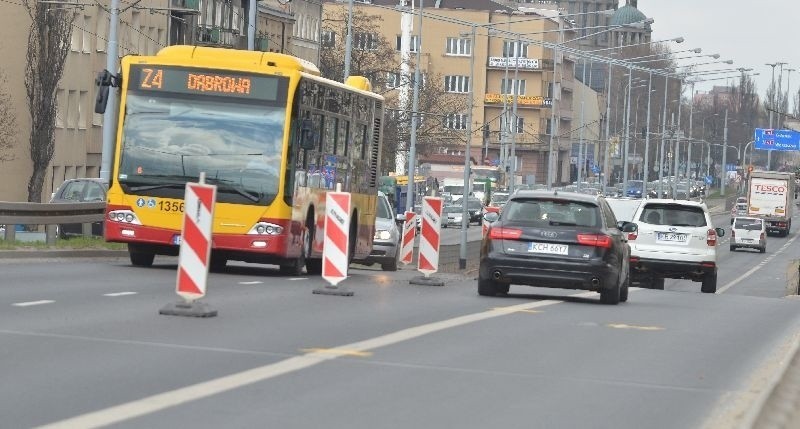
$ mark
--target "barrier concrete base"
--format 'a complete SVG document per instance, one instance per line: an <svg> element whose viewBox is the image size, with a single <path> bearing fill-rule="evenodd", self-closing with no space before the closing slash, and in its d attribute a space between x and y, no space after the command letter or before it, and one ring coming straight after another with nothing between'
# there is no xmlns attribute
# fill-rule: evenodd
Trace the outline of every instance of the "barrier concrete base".
<svg viewBox="0 0 800 429"><path fill-rule="evenodd" d="M339 286L326 286L322 287L316 288L311 292L314 294L326 295L345 296L354 296L354 292L345 287Z"/></svg>
<svg viewBox="0 0 800 429"><path fill-rule="evenodd" d="M197 301L188 302L184 301L168 304L166 306L159 310L159 314L164 315L192 317L200 317L204 318L217 316L217 310L211 308L208 304Z"/></svg>
<svg viewBox="0 0 800 429"><path fill-rule="evenodd" d="M408 283L414 285L431 286L443 286L445 285L444 281L434 277L429 277L420 276L412 278Z"/></svg>

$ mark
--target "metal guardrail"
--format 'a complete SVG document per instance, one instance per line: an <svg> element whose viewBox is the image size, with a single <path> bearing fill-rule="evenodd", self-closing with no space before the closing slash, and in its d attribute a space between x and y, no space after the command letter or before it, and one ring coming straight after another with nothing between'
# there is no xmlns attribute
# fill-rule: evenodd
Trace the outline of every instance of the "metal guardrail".
<svg viewBox="0 0 800 429"><path fill-rule="evenodd" d="M41 203L19 202L0 202L0 223L6 226L4 235L5 241L14 241L16 237L16 225L45 225L46 242L51 245L55 243L56 237L56 224L82 224L83 235L91 235L91 223L103 221L106 206L106 202L74 203Z"/></svg>

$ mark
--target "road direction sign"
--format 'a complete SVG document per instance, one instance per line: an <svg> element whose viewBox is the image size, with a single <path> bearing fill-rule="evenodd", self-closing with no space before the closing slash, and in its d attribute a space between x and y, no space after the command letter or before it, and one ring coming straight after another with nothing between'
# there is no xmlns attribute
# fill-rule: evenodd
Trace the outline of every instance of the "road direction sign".
<svg viewBox="0 0 800 429"><path fill-rule="evenodd" d="M800 150L800 133L792 130L780 130L756 128L754 132L754 148L761 150L795 151Z"/></svg>

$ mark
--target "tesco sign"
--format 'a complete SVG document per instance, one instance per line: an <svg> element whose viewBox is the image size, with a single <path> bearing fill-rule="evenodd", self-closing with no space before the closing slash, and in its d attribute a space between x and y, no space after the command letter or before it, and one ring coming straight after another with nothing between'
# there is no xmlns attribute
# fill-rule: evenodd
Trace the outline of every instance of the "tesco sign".
<svg viewBox="0 0 800 429"><path fill-rule="evenodd" d="M781 194L786 193L786 187L781 185L760 184L756 184L755 187L757 192L772 193L779 193Z"/></svg>

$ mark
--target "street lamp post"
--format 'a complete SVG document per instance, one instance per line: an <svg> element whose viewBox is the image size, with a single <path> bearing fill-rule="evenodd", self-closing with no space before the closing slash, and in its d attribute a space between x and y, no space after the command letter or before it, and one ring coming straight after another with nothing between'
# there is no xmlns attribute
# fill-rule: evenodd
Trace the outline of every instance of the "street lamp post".
<svg viewBox="0 0 800 429"><path fill-rule="evenodd" d="M470 170L470 155L472 132L473 113L474 101L474 77L476 29L476 25L473 24L471 30L470 80L470 87L468 108L469 110L466 131L467 135L465 152L464 169L464 187L462 199L462 223L459 258L459 265L460 269L466 269L467 255L467 229L469 224L468 201L468 197L470 189L468 189Z"/></svg>
<svg viewBox="0 0 800 429"><path fill-rule="evenodd" d="M419 96L421 76L422 27L423 19L423 6L424 0L420 0L419 7L419 16L418 18L419 24L414 83L412 99L412 112L409 149L408 169L407 173L408 179L407 185L406 206L406 211L412 211L414 204L414 197L416 169L416 153L417 131L419 120Z"/></svg>
<svg viewBox="0 0 800 429"><path fill-rule="evenodd" d="M632 75L632 70L629 66L628 71L628 88L626 98L627 107L626 107L624 152L623 169L623 196L627 196L628 184L628 173L630 132L630 110Z"/></svg>
<svg viewBox="0 0 800 429"><path fill-rule="evenodd" d="M658 193L660 198L663 193L663 175L665 164L664 162L666 134L666 124L667 108L668 92L669 80L668 76L665 76L664 102L662 118L662 131L660 152L659 163L659 176Z"/></svg>
<svg viewBox="0 0 800 429"><path fill-rule="evenodd" d="M722 175L720 192L721 196L725 196L725 186L727 178L727 163L726 165L728 127L727 123L728 119L728 109L726 108L725 112L725 116L723 132L723 143L722 166Z"/></svg>
<svg viewBox="0 0 800 429"><path fill-rule="evenodd" d="M649 153L650 131L651 102L652 84L652 71L649 72L648 87L647 116L646 123L645 146L644 161L644 165L643 188L645 195L647 194L647 185L649 178Z"/></svg>

